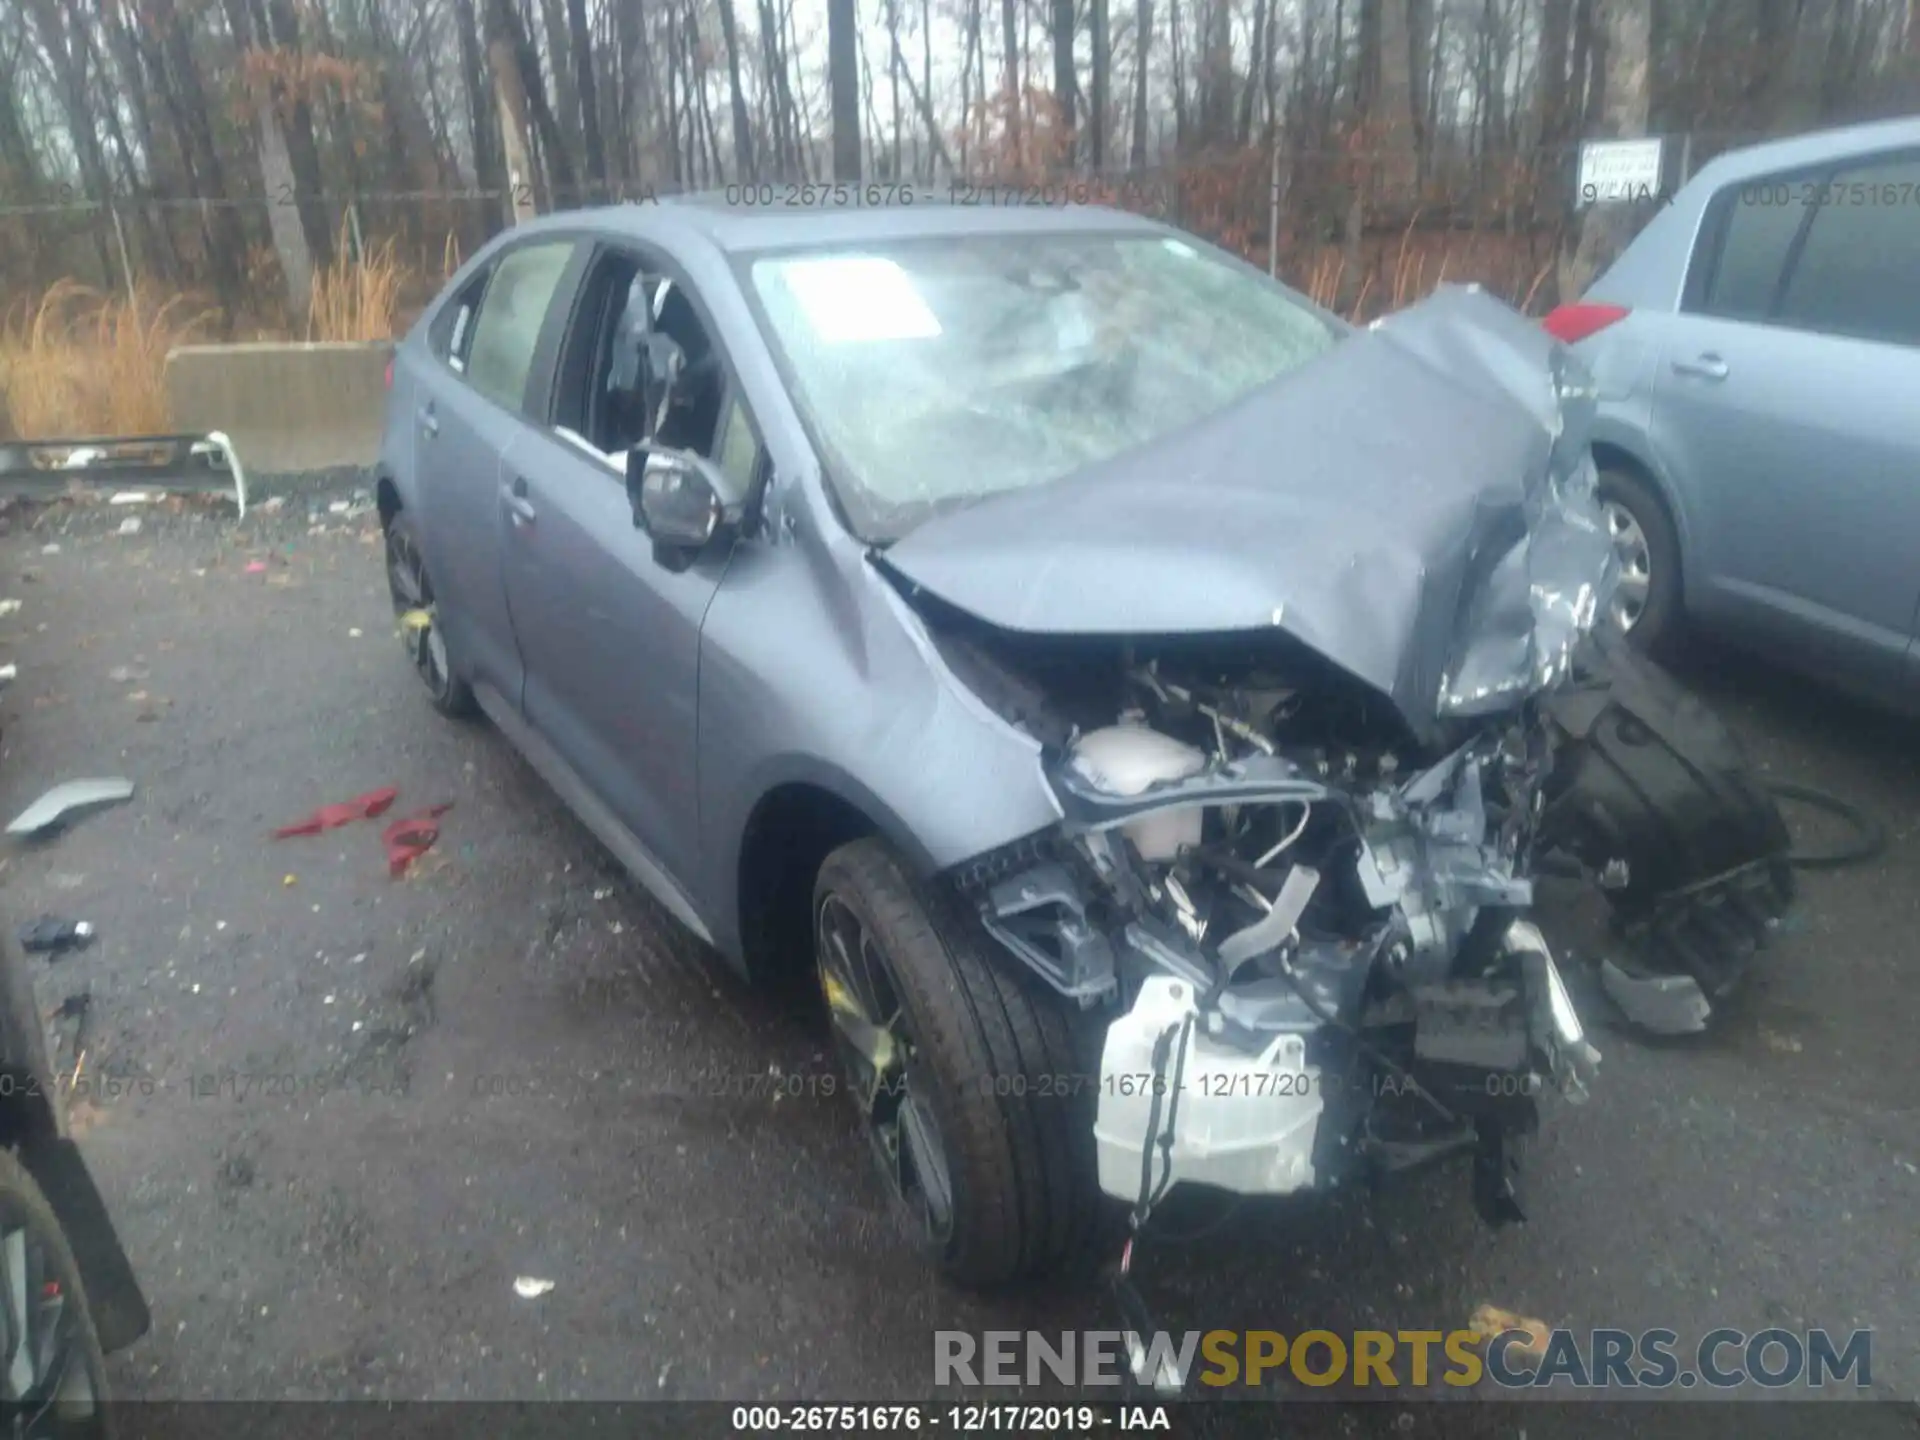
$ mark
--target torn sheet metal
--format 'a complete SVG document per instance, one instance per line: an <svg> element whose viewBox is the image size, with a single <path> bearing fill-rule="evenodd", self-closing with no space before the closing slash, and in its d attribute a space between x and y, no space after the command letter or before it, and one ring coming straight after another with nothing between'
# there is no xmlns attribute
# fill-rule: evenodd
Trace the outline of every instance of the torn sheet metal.
<svg viewBox="0 0 1920 1440"><path fill-rule="evenodd" d="M248 501L246 476L229 436L216 431L200 434L8 441L0 443L0 494L29 495L43 498L62 494L75 484L114 488L113 504L136 503L126 497L142 492L181 494L232 493L239 518L245 518Z"/></svg>
<svg viewBox="0 0 1920 1440"><path fill-rule="evenodd" d="M884 551L882 565L958 608L1008 631L1084 635L1164 635L1282 629L1390 698L1417 735L1432 736L1439 716L1488 713L1544 686L1562 670L1571 641L1601 612L1615 582L1616 562L1595 498L1587 435L1593 396L1578 361L1531 322L1481 291L1447 286L1422 303L1344 341L1316 361L1185 431L1044 486L999 494L922 526Z"/></svg>

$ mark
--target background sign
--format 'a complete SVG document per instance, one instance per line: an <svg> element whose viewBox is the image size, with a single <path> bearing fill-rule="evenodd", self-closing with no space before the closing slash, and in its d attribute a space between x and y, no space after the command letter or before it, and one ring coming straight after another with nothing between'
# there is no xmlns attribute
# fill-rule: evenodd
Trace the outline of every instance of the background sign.
<svg viewBox="0 0 1920 1440"><path fill-rule="evenodd" d="M1604 140L1583 142L1581 147L1576 202L1581 206L1655 199L1660 194L1663 142L1660 138L1634 140Z"/></svg>

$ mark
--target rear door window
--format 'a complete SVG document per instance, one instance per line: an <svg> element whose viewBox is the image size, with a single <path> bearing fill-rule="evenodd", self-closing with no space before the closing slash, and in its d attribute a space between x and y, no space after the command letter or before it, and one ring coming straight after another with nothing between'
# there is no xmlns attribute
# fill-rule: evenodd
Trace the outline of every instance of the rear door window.
<svg viewBox="0 0 1920 1440"><path fill-rule="evenodd" d="M500 260L483 295L466 349L465 370L468 381L477 391L505 407L519 412L523 407L538 342L551 304L573 254L574 244L570 239L529 244L506 253Z"/></svg>
<svg viewBox="0 0 1920 1440"><path fill-rule="evenodd" d="M1770 316L1792 246L1805 218L1808 204L1804 183L1781 180L1737 185L1721 202L1725 207L1721 243L1701 307L1706 313L1730 319L1762 322Z"/></svg>
<svg viewBox="0 0 1920 1440"><path fill-rule="evenodd" d="M1819 203L1779 301L1776 321L1796 328L1910 345L1920 344L1920 155L1886 160L1840 171L1830 183L1818 188Z"/></svg>

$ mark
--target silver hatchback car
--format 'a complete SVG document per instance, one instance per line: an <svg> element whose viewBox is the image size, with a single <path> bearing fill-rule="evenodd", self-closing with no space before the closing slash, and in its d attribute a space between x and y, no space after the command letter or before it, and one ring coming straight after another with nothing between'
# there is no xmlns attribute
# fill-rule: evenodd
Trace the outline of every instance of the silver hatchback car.
<svg viewBox="0 0 1920 1440"><path fill-rule="evenodd" d="M1884 703L1920 709L1920 562L1920 117L1770 142L1718 158L1687 183L1580 301L1552 312L1546 325L1587 359L1602 392L1594 437L1603 497L1623 564L1615 616L1649 646L1685 620Z"/></svg>

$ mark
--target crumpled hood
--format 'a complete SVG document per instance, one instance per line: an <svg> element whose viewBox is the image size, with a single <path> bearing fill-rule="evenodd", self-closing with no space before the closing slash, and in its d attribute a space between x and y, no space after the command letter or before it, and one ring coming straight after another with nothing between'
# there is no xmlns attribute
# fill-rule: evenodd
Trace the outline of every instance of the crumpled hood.
<svg viewBox="0 0 1920 1440"><path fill-rule="evenodd" d="M1503 710L1557 678L1575 640L1609 598L1618 572L1597 502L1587 438L1594 398L1582 365L1534 323L1475 288L1445 287L1425 301L1346 339L1312 364L1191 428L1040 487L1001 494L924 525L890 547L880 561L899 576L984 621L1010 631L1151 636L1280 628L1390 698L1417 734L1430 734L1438 717Z"/></svg>

